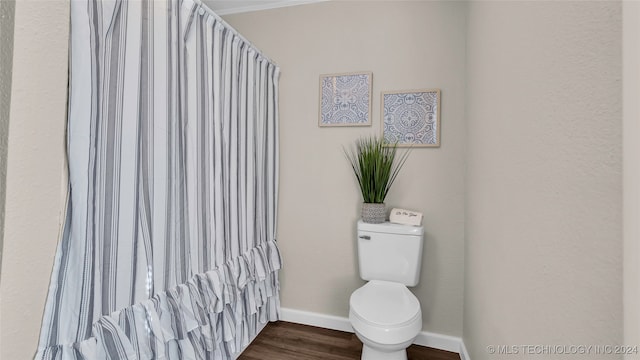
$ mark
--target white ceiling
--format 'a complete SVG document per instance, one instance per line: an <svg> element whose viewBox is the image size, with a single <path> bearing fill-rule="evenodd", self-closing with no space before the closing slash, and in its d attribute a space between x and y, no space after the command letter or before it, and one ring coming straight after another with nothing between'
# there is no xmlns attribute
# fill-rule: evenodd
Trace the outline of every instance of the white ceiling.
<svg viewBox="0 0 640 360"><path fill-rule="evenodd" d="M237 13L264 10L289 6L299 5L324 1L329 1L327 0L226 0L202 0L202 2L208 6L219 15L223 15Z"/></svg>

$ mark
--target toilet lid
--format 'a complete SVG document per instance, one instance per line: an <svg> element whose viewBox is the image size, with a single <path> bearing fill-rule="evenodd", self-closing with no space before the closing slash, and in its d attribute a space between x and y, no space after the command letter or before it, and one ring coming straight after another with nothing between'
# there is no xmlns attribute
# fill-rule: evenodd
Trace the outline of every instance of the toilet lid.
<svg viewBox="0 0 640 360"><path fill-rule="evenodd" d="M414 319L420 311L420 305L418 300L403 284L381 281L370 281L362 287L353 292L350 299L350 305L351 309L357 316L363 320L376 325L385 326L400 326Z"/></svg>

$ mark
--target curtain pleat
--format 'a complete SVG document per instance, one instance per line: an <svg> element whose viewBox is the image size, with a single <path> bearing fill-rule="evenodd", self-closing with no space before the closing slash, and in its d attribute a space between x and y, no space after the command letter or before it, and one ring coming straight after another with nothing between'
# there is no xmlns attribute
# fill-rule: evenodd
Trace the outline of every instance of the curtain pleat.
<svg viewBox="0 0 640 360"><path fill-rule="evenodd" d="M231 359L254 338L261 324L278 319L280 254L275 239L278 181L277 133L279 68L204 6L191 0L79 0L71 2L71 65L68 126L69 198L62 237L56 255L36 359Z"/></svg>

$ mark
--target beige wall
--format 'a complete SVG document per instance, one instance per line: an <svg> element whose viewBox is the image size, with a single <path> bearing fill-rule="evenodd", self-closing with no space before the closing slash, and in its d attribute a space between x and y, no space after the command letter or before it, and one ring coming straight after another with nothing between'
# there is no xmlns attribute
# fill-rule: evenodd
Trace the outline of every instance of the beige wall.
<svg viewBox="0 0 640 360"><path fill-rule="evenodd" d="M226 20L281 66L280 107L281 164L278 239L283 255L285 267L281 273L283 307L347 317L351 292L363 284L357 273L355 247L355 224L360 212L361 197L350 168L342 152L342 146L350 145L357 137L380 132L380 91L439 87L442 91L442 147L435 149L414 149L387 199L387 205L423 211L426 235L421 282L413 290L422 304L425 331L461 336L462 330L464 206L465 93L465 4L458 2L404 2L400 1L344 2L331 2L226 16ZM320 74L352 71L373 71L373 123L372 127L318 128L318 83Z"/></svg>
<svg viewBox="0 0 640 360"><path fill-rule="evenodd" d="M31 359L35 352L53 260L63 205L63 170L64 130L66 102L68 36L69 18L68 1L51 1L20 1L16 3L15 12L14 50L9 133L6 187L6 213L4 231L4 250L0 286L0 359Z"/></svg>
<svg viewBox="0 0 640 360"><path fill-rule="evenodd" d="M402 206L425 212L426 244L421 284L414 289L423 304L425 331L462 336L463 270L466 262L464 338L473 360L490 358L485 346L492 344L622 343L621 105L621 16L619 3L472 3L466 31L465 4L454 2L333 2L228 16L227 20L282 66L281 91L281 186L279 238L286 266L282 273L282 306L346 317L349 293L363 282L357 276L353 232L361 198L340 148L362 135L379 132L379 93L384 90L436 87L442 89L442 148L414 150L387 202L391 206ZM68 25L68 1L21 1L16 5L14 62L8 150L5 238L0 284L0 359L29 359L35 350L61 217ZM369 69L374 73L373 126L369 128L317 128L318 74ZM632 257L625 260L627 304L638 304L637 273ZM637 308L626 306L627 344L637 344ZM627 232L625 246L638 246ZM639 214L637 208L626 208L625 215ZM465 188L465 160L469 162ZM469 85L465 101L466 71ZM465 189L468 193L465 219Z"/></svg>
<svg viewBox="0 0 640 360"><path fill-rule="evenodd" d="M623 72L624 98L623 102L624 154L624 344L631 345L640 344L640 104L638 100L640 96L640 71L637 66L640 62L640 3L627 1L623 5ZM640 355L636 354L627 354L626 359L639 359Z"/></svg>
<svg viewBox="0 0 640 360"><path fill-rule="evenodd" d="M464 322L464 340L472 359L526 359L534 356L495 356L486 351L489 345L550 344L622 344L622 165L621 161L622 89L621 2L580 2L471 2L468 16L468 87L467 100L468 142ZM579 357L601 359L601 355Z"/></svg>

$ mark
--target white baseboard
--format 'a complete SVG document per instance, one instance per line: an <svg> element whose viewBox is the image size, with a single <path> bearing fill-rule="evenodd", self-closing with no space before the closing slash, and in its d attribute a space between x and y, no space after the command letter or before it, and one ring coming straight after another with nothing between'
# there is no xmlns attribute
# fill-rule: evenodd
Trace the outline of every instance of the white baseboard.
<svg viewBox="0 0 640 360"><path fill-rule="evenodd" d="M292 309L286 308L281 308L281 320L296 323L320 327L354 333L348 318L322 314ZM422 331L418 336L414 342L414 344L457 353L461 354L461 360L470 360L463 343L462 338Z"/></svg>
<svg viewBox="0 0 640 360"><path fill-rule="evenodd" d="M419 333L414 343L415 344L432 348L449 351L451 352L460 353L460 345L462 342L461 338L456 337L452 336L428 332L423 331Z"/></svg>
<svg viewBox="0 0 640 360"><path fill-rule="evenodd" d="M459 353L461 360L471 360L466 348L466 347L463 341L461 339L460 345L460 349Z"/></svg>
<svg viewBox="0 0 640 360"><path fill-rule="evenodd" d="M348 332L354 333L348 318L322 314L285 308L281 308L281 320L301 324Z"/></svg>

